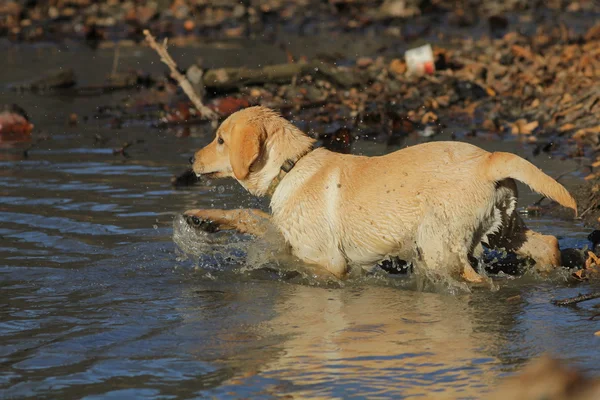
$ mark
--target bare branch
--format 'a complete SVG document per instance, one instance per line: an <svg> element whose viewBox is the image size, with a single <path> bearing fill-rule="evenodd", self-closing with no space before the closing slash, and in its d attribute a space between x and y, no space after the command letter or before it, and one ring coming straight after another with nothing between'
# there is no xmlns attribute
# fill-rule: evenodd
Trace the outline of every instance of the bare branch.
<svg viewBox="0 0 600 400"><path fill-rule="evenodd" d="M219 115L204 105L200 97L196 92L187 78L177 70L177 66L175 62L167 51L167 39L165 39L162 45L157 43L155 39L148 30L144 30L143 32L147 41L151 48L157 52L161 59L161 61L169 67L171 75L178 83L183 90L203 117L215 121L219 119Z"/></svg>
<svg viewBox="0 0 600 400"><path fill-rule="evenodd" d="M593 292L595 293L587 294L583 295L581 294L575 297L562 300L554 300L551 302L555 305L562 306L567 306L579 303L580 302L586 301L598 298L600 298L600 292Z"/></svg>

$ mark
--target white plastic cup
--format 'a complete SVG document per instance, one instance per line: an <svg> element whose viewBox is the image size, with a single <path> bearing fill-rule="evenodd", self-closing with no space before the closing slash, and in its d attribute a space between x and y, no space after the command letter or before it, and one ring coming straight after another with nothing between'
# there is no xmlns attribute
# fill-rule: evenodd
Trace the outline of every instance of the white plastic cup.
<svg viewBox="0 0 600 400"><path fill-rule="evenodd" d="M435 65L432 46L428 44L413 49L407 50L405 54L405 59L407 67L407 73L416 75L431 74L435 73Z"/></svg>

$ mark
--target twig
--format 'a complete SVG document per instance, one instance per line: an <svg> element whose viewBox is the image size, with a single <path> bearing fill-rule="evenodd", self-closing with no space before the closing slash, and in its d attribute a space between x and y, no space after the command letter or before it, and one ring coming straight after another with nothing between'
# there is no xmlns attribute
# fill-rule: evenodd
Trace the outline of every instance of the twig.
<svg viewBox="0 0 600 400"><path fill-rule="evenodd" d="M167 40L166 38L163 44L158 44L155 39L148 30L144 30L143 32L147 41L152 49L153 49L158 53L161 58L161 61L169 67L171 73L171 77L176 80L186 94L203 117L215 121L219 118L218 114L213 111L209 108L205 106L199 96L194 90L191 84L184 75L178 71L176 63L169 54L167 50Z"/></svg>
<svg viewBox="0 0 600 400"><path fill-rule="evenodd" d="M115 149L113 149L113 155L119 155L119 154L126 158L128 158L130 157L128 153L127 154L126 149L132 146L132 143L128 142L125 142L122 147Z"/></svg>
<svg viewBox="0 0 600 400"><path fill-rule="evenodd" d="M586 301L598 298L600 298L600 292L596 292L592 293L583 295L581 294L575 297L565 299L561 300L552 300L552 304L559 306L567 306L579 303L580 302Z"/></svg>
<svg viewBox="0 0 600 400"><path fill-rule="evenodd" d="M583 218L586 214L598 205L597 202L597 200L593 200L591 205L584 210L580 215L579 213L579 218Z"/></svg>
<svg viewBox="0 0 600 400"><path fill-rule="evenodd" d="M119 58L120 52L120 46L118 41L115 48L115 49L113 61L112 70L111 74L112 76L116 75L118 67Z"/></svg>

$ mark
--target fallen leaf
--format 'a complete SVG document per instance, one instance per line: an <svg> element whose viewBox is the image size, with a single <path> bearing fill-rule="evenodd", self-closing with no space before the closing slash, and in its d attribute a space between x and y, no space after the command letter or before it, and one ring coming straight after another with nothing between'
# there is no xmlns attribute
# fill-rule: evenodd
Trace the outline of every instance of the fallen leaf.
<svg viewBox="0 0 600 400"><path fill-rule="evenodd" d="M359 68L365 68L373 64L373 59L369 57L359 57L356 62L356 66Z"/></svg>
<svg viewBox="0 0 600 400"><path fill-rule="evenodd" d="M506 300L506 302L513 302L520 301L522 299L521 295L517 295L509 297Z"/></svg>
<svg viewBox="0 0 600 400"><path fill-rule="evenodd" d="M526 119L520 119L514 122L516 123L511 124L511 131L513 135L529 135L539 126L539 122L535 121L527 123Z"/></svg>
<svg viewBox="0 0 600 400"><path fill-rule="evenodd" d="M421 119L421 123L424 124L438 120L438 118L436 114L430 111L431 112L427 112Z"/></svg>
<svg viewBox="0 0 600 400"><path fill-rule="evenodd" d="M563 132L574 129L576 127L575 125L571 123L567 123L567 124L562 125L559 129L560 132Z"/></svg>
<svg viewBox="0 0 600 400"><path fill-rule="evenodd" d="M0 135L5 134L14 133L19 134L23 134L27 135L31 133L33 126L25 117L17 113L11 112L0 112Z"/></svg>
<svg viewBox="0 0 600 400"><path fill-rule="evenodd" d="M465 106L464 112L470 116L473 117L476 109L480 104L480 101L477 101L473 102L466 107Z"/></svg>
<svg viewBox="0 0 600 400"><path fill-rule="evenodd" d="M228 116L233 113L241 109L250 106L249 102L245 99L242 98L228 97L221 98L215 99L210 103L207 106L222 116Z"/></svg>
<svg viewBox="0 0 600 400"><path fill-rule="evenodd" d="M511 48L512 51L516 58L517 57L521 57L526 59L531 60L534 58L532 53L531 50L522 46L517 45L513 45Z"/></svg>
<svg viewBox="0 0 600 400"><path fill-rule="evenodd" d="M535 136L526 136L526 142L529 143L536 143L538 142L538 138Z"/></svg>
<svg viewBox="0 0 600 400"><path fill-rule="evenodd" d="M592 27L588 30L584 36L585 41L590 41L598 39L600 39L600 23L598 23Z"/></svg>
<svg viewBox="0 0 600 400"><path fill-rule="evenodd" d="M568 93L564 94L566 95L563 95L562 99L561 99L559 104L563 104L571 102L573 100L572 96Z"/></svg>
<svg viewBox="0 0 600 400"><path fill-rule="evenodd" d="M576 140L581 140L588 136L589 135L596 135L600 134L600 125L592 128L583 128L578 130L573 134L572 138Z"/></svg>
<svg viewBox="0 0 600 400"><path fill-rule="evenodd" d="M585 270L578 270L572 274L573 277L579 280L583 280L582 281L586 279L585 272Z"/></svg>
<svg viewBox="0 0 600 400"><path fill-rule="evenodd" d="M444 107L448 107L450 100L450 96L448 95L444 95L442 96L438 96L435 100L439 106Z"/></svg>
<svg viewBox="0 0 600 400"><path fill-rule="evenodd" d="M407 68L406 63L402 61L399 59L393 59L390 63L389 68L390 72L391 72L397 75L402 75L406 72Z"/></svg>
<svg viewBox="0 0 600 400"><path fill-rule="evenodd" d="M600 260L592 251L588 251L588 257L585 262L585 267L586 269L590 269L594 266L596 266L600 265Z"/></svg>
<svg viewBox="0 0 600 400"><path fill-rule="evenodd" d="M486 119L483 123L482 125L484 129L490 131L495 132L499 129L498 128L493 120L489 119Z"/></svg>

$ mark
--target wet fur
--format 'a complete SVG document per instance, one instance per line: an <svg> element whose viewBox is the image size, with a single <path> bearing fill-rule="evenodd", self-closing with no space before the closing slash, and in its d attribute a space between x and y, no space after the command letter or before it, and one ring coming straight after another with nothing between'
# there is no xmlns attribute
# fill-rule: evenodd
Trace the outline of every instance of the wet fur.
<svg viewBox="0 0 600 400"><path fill-rule="evenodd" d="M430 273L461 275L468 281L479 282L482 277L471 267L471 260L480 254L483 243L493 248L501 247L533 259L538 269L545 270L559 266L560 254L556 237L539 234L528 229L515 211L517 192L514 178L567 207L577 210L575 201L561 185L524 159L509 153L490 153L470 144L458 142L435 142L409 147L380 157L367 157L334 153L322 148L312 150L313 140L275 112L263 107L252 107L233 114L221 125L213 142L196 153L193 168L197 175L232 176L254 195L266 195L273 180L281 179L271 197L271 218L254 210L189 210L185 215L210 220L225 228L260 234L262 224L272 223L282 234L296 256L308 263L317 265L342 278L352 266L369 268L389 256L412 262L418 270ZM295 167L285 175L280 170L286 160L295 161Z"/></svg>

